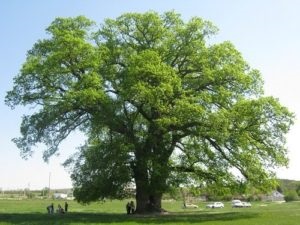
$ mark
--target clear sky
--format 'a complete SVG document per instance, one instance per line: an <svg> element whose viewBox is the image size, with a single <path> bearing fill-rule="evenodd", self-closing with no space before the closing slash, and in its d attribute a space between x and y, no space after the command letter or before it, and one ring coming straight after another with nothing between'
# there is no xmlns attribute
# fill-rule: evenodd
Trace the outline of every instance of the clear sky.
<svg viewBox="0 0 300 225"><path fill-rule="evenodd" d="M76 132L61 145L60 155L52 157L49 163L43 162L41 150L43 146L37 146L34 156L26 161L22 159L16 146L11 142L12 138L20 136L19 129L22 115L28 113L28 108L18 107L13 111L3 103L6 92L12 88L13 77L17 74L26 57L26 53L38 39L46 38L45 28L57 17L66 17L83 15L93 20L98 24L102 23L105 18L114 18L126 12L143 12L151 10L162 12L173 10L181 14L183 18L187 20L194 16L198 16L211 21L220 29L219 34L215 37L215 41L221 41L230 40L243 55L247 62L253 67L261 71L265 84L266 95L272 95L280 99L281 103L286 106L299 117L300 113L300 65L298 61L300 57L300 0L245 0L241 1L233 0L118 0L53 0L49 1L31 0L10 0L1 2L0 9L0 99L0 189L21 189L25 188L38 189L49 186L49 178L51 188L57 188L72 187L68 172L60 165L85 139ZM288 144L290 163L288 169L278 169L278 177L283 178L300 180L300 152L298 148L298 141L300 137L300 124L298 119L288 135Z"/></svg>

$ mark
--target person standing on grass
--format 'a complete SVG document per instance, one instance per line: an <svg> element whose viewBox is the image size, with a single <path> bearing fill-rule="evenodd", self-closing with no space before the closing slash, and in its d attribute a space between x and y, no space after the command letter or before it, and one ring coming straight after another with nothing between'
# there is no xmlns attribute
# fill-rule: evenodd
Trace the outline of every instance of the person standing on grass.
<svg viewBox="0 0 300 225"><path fill-rule="evenodd" d="M68 209L68 204L69 203L65 202L64 209L65 209L65 213L67 213Z"/></svg>
<svg viewBox="0 0 300 225"><path fill-rule="evenodd" d="M129 201L126 205L126 208L127 214L130 214L131 210L130 203Z"/></svg>
<svg viewBox="0 0 300 225"><path fill-rule="evenodd" d="M135 213L135 206L134 201L131 201L130 204L130 213L133 214Z"/></svg>
<svg viewBox="0 0 300 225"><path fill-rule="evenodd" d="M47 205L47 210L48 214L53 214L54 210L54 206L53 203L51 204L48 206Z"/></svg>

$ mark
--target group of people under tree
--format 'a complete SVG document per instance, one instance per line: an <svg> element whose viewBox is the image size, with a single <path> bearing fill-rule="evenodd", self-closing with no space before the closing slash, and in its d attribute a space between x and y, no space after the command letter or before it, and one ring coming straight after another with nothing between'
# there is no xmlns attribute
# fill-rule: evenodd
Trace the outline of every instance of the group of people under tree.
<svg viewBox="0 0 300 225"><path fill-rule="evenodd" d="M69 206L67 202L65 202L64 207L63 209L62 207L59 203L58 206L58 207L56 211L58 213L63 214L67 212L68 212L68 206ZM54 212L54 204L52 203L46 208L48 213L49 214L53 214Z"/></svg>
<svg viewBox="0 0 300 225"><path fill-rule="evenodd" d="M126 204L126 208L127 214L134 214L135 212L135 205L133 201L131 201Z"/></svg>

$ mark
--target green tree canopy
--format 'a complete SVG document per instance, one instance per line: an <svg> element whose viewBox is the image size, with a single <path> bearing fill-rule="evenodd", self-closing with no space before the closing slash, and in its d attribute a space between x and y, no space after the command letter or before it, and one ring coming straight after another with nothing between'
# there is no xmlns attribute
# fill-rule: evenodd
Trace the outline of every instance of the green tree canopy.
<svg viewBox="0 0 300 225"><path fill-rule="evenodd" d="M273 184L274 168L287 165L287 150L285 146L285 136L293 120L293 115L274 98L263 95L263 83L259 71L250 68L241 55L230 42L209 44L209 38L217 33L217 28L209 22L197 17L184 22L176 12L167 12L161 15L154 12L124 14L116 19L108 19L97 29L94 22L82 16L74 18L56 18L47 29L49 37L38 41L28 53L26 61L15 78L13 89L7 93L6 103L12 107L19 105L37 106L35 112L24 117L21 126L21 137L14 140L24 157L30 156L34 144L43 143L48 147L43 154L45 159L57 152L60 143L73 131L78 129L87 135L87 143L66 163L73 166L72 176L76 197L79 201L88 202L107 197L125 197L128 185L134 183L136 188L137 213L161 209L161 196L169 187L183 183L232 188L248 183L256 187L267 188Z"/></svg>

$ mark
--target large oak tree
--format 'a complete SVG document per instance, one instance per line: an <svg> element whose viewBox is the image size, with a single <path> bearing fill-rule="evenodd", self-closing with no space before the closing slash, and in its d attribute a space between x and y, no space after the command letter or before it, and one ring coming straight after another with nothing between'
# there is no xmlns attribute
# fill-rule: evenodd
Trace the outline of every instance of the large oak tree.
<svg viewBox="0 0 300 225"><path fill-rule="evenodd" d="M263 95L263 83L259 71L250 68L241 55L230 42L214 43L208 39L217 32L217 28L209 22L197 17L191 19L187 22L174 12L168 12L161 15L154 12L148 12L143 14L135 13L124 14L116 19L108 19L98 28L88 19L82 16L74 18L56 18L47 29L48 38L37 41L28 54L19 74L15 77L13 89L7 93L6 103L12 107L19 105L37 106L31 115L24 116L21 126L21 137L14 140L24 157L30 156L36 143L43 143L48 147L44 152L45 159L57 152L60 143L73 131L79 129L87 136L87 142L67 163L73 166L72 178L74 185L74 194L79 201L88 202L105 198L121 198L125 196L128 185L134 184L136 189L137 213L161 210L161 196L171 186L186 182L197 185L216 185L220 187L233 187L248 183L256 187L265 188L272 186L274 177L273 168L287 165L287 150L285 146L285 136L293 120L293 115L274 98Z"/></svg>

